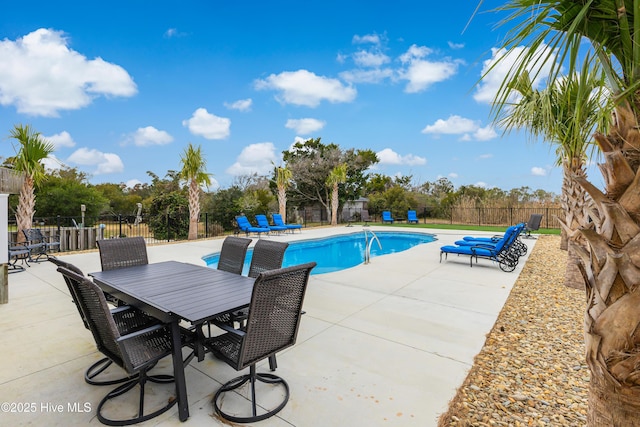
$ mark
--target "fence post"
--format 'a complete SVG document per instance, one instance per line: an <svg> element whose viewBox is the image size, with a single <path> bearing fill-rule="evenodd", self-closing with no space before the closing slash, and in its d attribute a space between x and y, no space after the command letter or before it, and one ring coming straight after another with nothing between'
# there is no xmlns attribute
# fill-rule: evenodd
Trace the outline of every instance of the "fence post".
<svg viewBox="0 0 640 427"><path fill-rule="evenodd" d="M122 236L122 215L120 214L118 214L118 219L119 227L118 238L121 238Z"/></svg>
<svg viewBox="0 0 640 427"><path fill-rule="evenodd" d="M166 222L167 238L167 242L170 242L170 222L169 211L167 208L166 217Z"/></svg>
<svg viewBox="0 0 640 427"><path fill-rule="evenodd" d="M205 238L208 238L208 213L205 212Z"/></svg>
<svg viewBox="0 0 640 427"><path fill-rule="evenodd" d="M479 208L475 208L478 210L478 216L477 214L478 220L478 226L481 226L481 208L477 207Z"/></svg>

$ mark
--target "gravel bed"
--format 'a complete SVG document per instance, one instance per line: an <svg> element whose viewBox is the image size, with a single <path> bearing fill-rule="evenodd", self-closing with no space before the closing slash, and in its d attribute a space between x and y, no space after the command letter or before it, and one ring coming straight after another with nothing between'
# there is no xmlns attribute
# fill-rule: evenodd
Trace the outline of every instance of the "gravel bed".
<svg viewBox="0 0 640 427"><path fill-rule="evenodd" d="M584 359L583 313L585 306L584 292L564 286L564 272L568 253L559 249L560 236L540 236L484 345L466 379L449 405L449 410L439 418L439 427L452 426L460 427L477 426L584 426L586 421L589 372Z"/></svg>

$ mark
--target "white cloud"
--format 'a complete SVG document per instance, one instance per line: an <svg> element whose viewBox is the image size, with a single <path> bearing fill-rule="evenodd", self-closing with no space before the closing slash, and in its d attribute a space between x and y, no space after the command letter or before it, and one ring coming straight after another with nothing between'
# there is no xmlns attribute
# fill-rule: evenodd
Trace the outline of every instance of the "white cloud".
<svg viewBox="0 0 640 427"><path fill-rule="evenodd" d="M159 130L152 126L148 126L143 128L138 128L135 132L130 135L130 138L136 146L144 146L165 145L171 143L174 139L170 134L165 131Z"/></svg>
<svg viewBox="0 0 640 427"><path fill-rule="evenodd" d="M374 52L361 50L353 54L354 61L357 66L366 67L379 67L385 64L390 62L390 58L386 55L380 52Z"/></svg>
<svg viewBox="0 0 640 427"><path fill-rule="evenodd" d="M476 131L479 127L476 121L456 115L451 115L447 120L439 119L432 125L427 125L422 131L422 133L429 134L462 134Z"/></svg>
<svg viewBox="0 0 640 427"><path fill-rule="evenodd" d="M301 119L290 119L286 121L285 127L290 129L294 129L298 134L304 135L312 133L322 129L326 124L326 122L317 119L311 118L305 118Z"/></svg>
<svg viewBox="0 0 640 427"><path fill-rule="evenodd" d="M464 48L465 44L463 43L456 43L449 41L448 44L451 49L460 49Z"/></svg>
<svg viewBox="0 0 640 427"><path fill-rule="evenodd" d="M433 52L430 48L423 46L418 46L414 44L404 54L400 56L400 60L407 67L398 71L399 78L403 80L409 80L404 91L408 93L415 93L423 91L433 84L446 80L453 76L457 72L458 68L462 61L458 60L447 59L439 61L430 61L422 59Z"/></svg>
<svg viewBox="0 0 640 427"><path fill-rule="evenodd" d="M532 167L531 170L531 174L534 176L545 176L548 174L548 170L546 168L538 167Z"/></svg>
<svg viewBox="0 0 640 427"><path fill-rule="evenodd" d="M341 72L339 75L342 79L350 83L379 83L385 79L393 77L393 70L388 68L384 68L382 69L357 69Z"/></svg>
<svg viewBox="0 0 640 427"><path fill-rule="evenodd" d="M350 85L348 86L343 85L339 80L320 76L306 70L299 70L294 72L283 72L279 74L272 74L263 80L256 80L255 85L255 89L260 90L271 89L279 92L276 98L279 102L287 104L302 105L310 107L316 107L324 100L334 103L350 102L355 99L357 92L355 88Z"/></svg>
<svg viewBox="0 0 640 427"><path fill-rule="evenodd" d="M409 63L417 59L423 58L427 56L433 52L432 49L425 46L418 46L414 44L404 53L400 57L401 62L405 63Z"/></svg>
<svg viewBox="0 0 640 427"><path fill-rule="evenodd" d="M62 163L55 155L51 154L48 157L42 160L42 163L46 170L50 170L52 171L61 169L62 165Z"/></svg>
<svg viewBox="0 0 640 427"><path fill-rule="evenodd" d="M474 185L478 187L487 188L488 188L488 184L487 183L482 181L479 181L474 184Z"/></svg>
<svg viewBox="0 0 640 427"><path fill-rule="evenodd" d="M389 164L398 165L402 164L411 165L423 165L427 163L427 161L425 158L410 154L402 156L389 148L385 148L377 153L379 160L379 164Z"/></svg>
<svg viewBox="0 0 640 427"><path fill-rule="evenodd" d="M479 156L479 159L486 159L493 158L494 155L492 154L483 154Z"/></svg>
<svg viewBox="0 0 640 427"><path fill-rule="evenodd" d="M354 35L352 41L353 44L364 44L368 43L375 44L380 44L381 40L380 36L376 34L370 34L368 35L361 36L357 35Z"/></svg>
<svg viewBox="0 0 640 427"><path fill-rule="evenodd" d="M175 36L179 33L178 32L176 28L170 28L165 32L164 36L168 38L170 38Z"/></svg>
<svg viewBox="0 0 640 427"><path fill-rule="evenodd" d="M127 180L125 184L127 188L132 189L137 185L143 183L139 180L135 179Z"/></svg>
<svg viewBox="0 0 640 427"><path fill-rule="evenodd" d="M251 110L252 102L252 100L253 99L250 98L246 99L238 100L232 103L229 103L225 102L224 104L228 109L237 110L242 112L246 112Z"/></svg>
<svg viewBox="0 0 640 427"><path fill-rule="evenodd" d="M100 57L90 60L78 52L68 48L68 41L63 32L41 28L13 41L7 39L0 41L0 104L5 106L14 105L18 112L38 116L57 117L60 111L78 109L89 105L95 97L102 95L107 96L132 96L137 93L137 87L130 75L122 67L105 61Z"/></svg>
<svg viewBox="0 0 640 427"><path fill-rule="evenodd" d="M457 134L462 135L460 139L464 141L476 140L480 141L484 141L492 139L498 136L494 129L489 125L481 128L479 121L476 121L456 115L451 115L447 120L439 119L431 125L427 125L422 131L422 133L438 135L443 134L455 135Z"/></svg>
<svg viewBox="0 0 640 427"><path fill-rule="evenodd" d="M517 63L518 59L525 51L526 47L522 46L518 46L508 51L501 49L493 48L491 58L483 62L483 67L481 73L482 79L478 85L476 91L473 96L476 101L482 103L492 103L498 90L509 74L511 69ZM542 60L549 54L549 46L543 45L538 48L536 57L540 59L541 63L534 67L527 67L532 76L537 76L534 80L534 88L538 87L542 79L548 75L550 70L551 64L542 64ZM498 65L494 65L499 60Z"/></svg>
<svg viewBox="0 0 640 427"><path fill-rule="evenodd" d="M490 140L496 138L498 135L495 130L491 125L481 128L477 129L474 133L474 137L476 140L483 141Z"/></svg>
<svg viewBox="0 0 640 427"><path fill-rule="evenodd" d="M49 136L44 136L45 139L54 145L56 151L57 150L63 147L74 147L76 144L70 134L66 130L59 133Z"/></svg>
<svg viewBox="0 0 640 427"><path fill-rule="evenodd" d="M124 166L119 156L113 153L104 153L94 149L89 149L84 147L75 151L66 161L83 166L94 166L95 170L91 172L97 175L103 174L118 173L124 171Z"/></svg>
<svg viewBox="0 0 640 427"><path fill-rule="evenodd" d="M230 134L230 128L231 120L227 118L222 118L210 113L204 108L198 108L193 114L191 118L182 122L183 126L187 127L192 134L202 136L207 139L226 139Z"/></svg>
<svg viewBox="0 0 640 427"><path fill-rule="evenodd" d="M453 179L458 178L459 175L457 173L451 172L453 173L450 173L449 172L448 177Z"/></svg>
<svg viewBox="0 0 640 427"><path fill-rule="evenodd" d="M275 147L273 143L269 142L252 144L244 148L238 157L235 163L226 170L226 173L235 176L241 176L256 173L260 175L268 174L273 168L273 164L279 164L279 159L275 152Z"/></svg>

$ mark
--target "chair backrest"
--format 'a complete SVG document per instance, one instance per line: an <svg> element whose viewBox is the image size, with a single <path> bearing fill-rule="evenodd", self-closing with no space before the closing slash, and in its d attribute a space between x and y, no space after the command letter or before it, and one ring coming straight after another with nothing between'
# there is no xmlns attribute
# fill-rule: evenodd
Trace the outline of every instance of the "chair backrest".
<svg viewBox="0 0 640 427"><path fill-rule="evenodd" d="M273 213L272 216L273 221L275 226L285 226L285 224L283 220L282 215L278 213Z"/></svg>
<svg viewBox="0 0 640 427"><path fill-rule="evenodd" d="M241 346L237 370L243 369L279 351L295 344L299 327L303 302L311 270L315 267L316 263L312 262L295 266L263 272L257 278L253 289L246 329L246 333Z"/></svg>
<svg viewBox="0 0 640 427"><path fill-rule="evenodd" d="M267 228L269 228L269 223L267 218L266 215L262 214L257 214L256 216L255 214L256 221L258 225L258 227Z"/></svg>
<svg viewBox="0 0 640 427"><path fill-rule="evenodd" d="M246 254L248 245L251 243L251 239L237 237L231 236L227 236L223 242L222 248L219 256L218 269L236 274L241 274L243 269Z"/></svg>
<svg viewBox="0 0 640 427"><path fill-rule="evenodd" d="M361 216L361 220L364 222L369 222L370 220L369 214L368 210L361 210L360 214Z"/></svg>
<svg viewBox="0 0 640 427"><path fill-rule="evenodd" d="M25 238L28 243L33 244L41 243L44 244L45 240L45 239L40 229L36 229L33 228L29 229L23 229L22 231Z"/></svg>
<svg viewBox="0 0 640 427"><path fill-rule="evenodd" d="M76 290L73 282L71 282L70 278L62 274L74 304L78 310L80 316L86 328L89 329L89 326L85 318L83 311L78 302L78 298L76 294ZM83 272L79 268L74 265L67 262L61 260L53 256L49 256L47 260L53 263L58 267L62 267L70 271L71 271L79 276L84 277Z"/></svg>
<svg viewBox="0 0 640 427"><path fill-rule="evenodd" d="M136 237L97 240L97 244L99 249L102 270L105 271L134 266L148 264L148 259L146 245L144 238L140 236Z"/></svg>
<svg viewBox="0 0 640 427"><path fill-rule="evenodd" d="M239 228L244 231L245 230L252 226L247 217L243 215L241 215L236 217L236 221L238 225Z"/></svg>
<svg viewBox="0 0 640 427"><path fill-rule="evenodd" d="M284 254L290 243L267 240L258 240L253 249L253 253L248 276L255 278L261 273L268 270L272 270L281 268Z"/></svg>
<svg viewBox="0 0 640 427"><path fill-rule="evenodd" d="M531 214L530 218L526 225L526 230L529 231L534 231L539 230L541 224L541 220L543 216L542 214Z"/></svg>
<svg viewBox="0 0 640 427"><path fill-rule="evenodd" d="M419 219L417 217L417 215L415 210L408 210L407 215L407 219L411 221Z"/></svg>
<svg viewBox="0 0 640 427"><path fill-rule="evenodd" d="M81 309L85 320L95 340L98 350L104 354L119 365L124 367L124 358L117 341L121 337L105 298L103 291L89 279L70 270L64 267L58 267L57 271L60 272L71 285L77 298L77 302Z"/></svg>
<svg viewBox="0 0 640 427"><path fill-rule="evenodd" d="M386 219L391 219L391 215L390 211L383 211L382 214L383 219L388 220Z"/></svg>

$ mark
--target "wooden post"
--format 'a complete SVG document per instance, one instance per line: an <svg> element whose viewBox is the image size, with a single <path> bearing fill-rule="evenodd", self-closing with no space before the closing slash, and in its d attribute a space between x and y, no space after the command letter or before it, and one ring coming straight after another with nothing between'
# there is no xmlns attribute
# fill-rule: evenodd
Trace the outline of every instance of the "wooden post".
<svg viewBox="0 0 640 427"><path fill-rule="evenodd" d="M0 194L0 304L7 304L9 291L8 286L8 208L8 194Z"/></svg>

